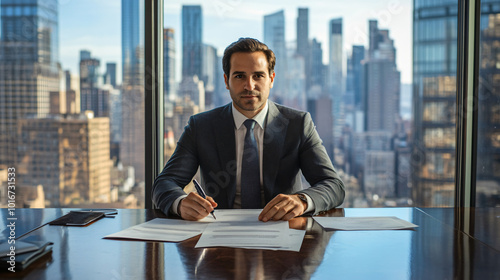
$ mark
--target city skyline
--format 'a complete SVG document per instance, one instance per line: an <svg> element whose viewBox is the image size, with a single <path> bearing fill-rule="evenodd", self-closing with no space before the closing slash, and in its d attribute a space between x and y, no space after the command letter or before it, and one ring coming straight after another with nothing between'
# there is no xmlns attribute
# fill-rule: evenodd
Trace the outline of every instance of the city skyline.
<svg viewBox="0 0 500 280"><path fill-rule="evenodd" d="M284 75L282 88L275 83L272 100L290 107L310 112L329 155L345 181L350 194L346 199L346 206L358 207L388 205L453 205L455 170L456 129L459 117L456 99L457 44L457 9L454 3L444 2L438 5L417 0L413 29L413 84L400 84L401 70L396 59L400 54L391 31L376 20L368 20L368 44L352 45L353 56L349 57L343 48L348 32L343 17L329 18L329 41L323 42L309 33L309 8L298 7L302 18L295 18L297 24L287 25L286 8L264 14L258 22L263 22L261 39L274 50ZM19 164L21 177L30 174L34 181L20 180L31 191L38 191L36 184L43 184L49 206L56 201L62 205L92 202L118 201L118 189L138 192L130 199L120 196L125 205L139 205L138 201L144 201L140 194L144 186L144 113L145 109L143 27L145 14L140 0L121 2L121 57L115 62L94 55L95 48L80 45L78 53L80 68L71 75L64 64L59 68L59 50L67 46L59 38L59 1L31 0L25 3L2 0L1 73L0 82L3 104L0 121L8 133L0 138L3 151L2 164ZM165 106L165 134L167 143L182 134L188 116L222 105L218 97L227 93L221 80L214 82L214 76L221 77L216 49L202 34L207 12L199 5L182 5L182 24L172 42L182 42L181 48L176 48L187 60L177 59L183 69L177 97ZM499 158L498 99L495 82L500 24L497 6L488 4L481 7L481 52L479 96L478 151L478 200L480 204L496 203L500 189L496 170ZM94 178L94 169L80 164L70 165L70 155L89 152L89 161L102 161L103 186L95 187L91 182L82 184L67 179L79 172ZM58 127L70 124L64 120L85 118L83 112L90 109L94 112L84 113L90 124L102 119L103 125L95 131L104 131L105 137L92 148L91 133L80 139L80 127L75 126L65 131ZM115 89L99 82L103 77L98 67L105 65L110 74L122 68L123 76L122 86ZM125 176L137 184L107 186L113 170L108 169L110 163L119 163L113 171L114 179L120 180L122 165L133 170ZM414 91L411 105L412 119L401 119L398 108L404 92L410 93ZM297 46L283 35L301 29L297 34ZM75 187L88 189L94 194L88 195L72 191ZM312 42L299 56L299 43ZM79 80L79 90L70 85ZM56 132L63 136L56 144ZM354 85L358 83L362 85L357 93ZM116 127L122 138L116 138ZM308 77L315 78L306 86ZM226 18L226 24L236 22ZM174 55L174 49L165 52ZM66 174L63 181L59 174ZM38 198L44 199L43 191Z"/></svg>
<svg viewBox="0 0 500 280"><path fill-rule="evenodd" d="M310 19L309 40L316 38L324 47L328 46L328 22L334 18L343 18L344 34L343 50L344 62L353 45L360 45L368 46L368 19L377 19L381 28L389 30L398 51L397 64L400 68L402 83L411 83L412 75L411 71L412 59L411 41L412 27L412 1L388 1L384 3L374 3L367 1L359 1L355 3L342 3L332 4L332 11L324 9L325 1L310 1L305 5L298 1L286 1L286 9L283 3L267 3L259 1L249 4L242 1L219 1L197 4L202 6L204 31L202 39L203 43L215 46L220 55L228 44L243 36L248 36L263 40L263 16L284 9L286 40L287 44L296 40L296 19L298 15L298 8L309 8ZM60 56L63 69L68 69L73 73L77 73L79 61L79 52L83 49L90 50L103 65L108 62L121 63L120 46L121 1L107 1L101 2L92 0L84 3L77 1L64 1L60 3ZM181 23L182 6L187 2L175 0L164 3L164 27L175 29L176 49L182 50ZM179 51L177 55L177 67L180 74L181 56ZM118 82L121 83L121 65L117 65ZM328 62L328 53L323 53L324 64ZM258 9L256 4L266 3ZM88 9L89 5L100 8ZM177 75L178 82L182 75ZM361 5L364 10L358 10Z"/></svg>

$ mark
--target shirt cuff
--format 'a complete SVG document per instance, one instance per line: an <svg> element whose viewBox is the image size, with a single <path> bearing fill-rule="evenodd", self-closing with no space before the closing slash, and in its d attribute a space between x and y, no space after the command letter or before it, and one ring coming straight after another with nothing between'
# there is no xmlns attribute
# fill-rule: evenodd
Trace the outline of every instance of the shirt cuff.
<svg viewBox="0 0 500 280"><path fill-rule="evenodd" d="M312 200L309 195L305 194L307 193L302 193L305 197L307 201L307 207L305 211L304 210L304 214L307 213L308 213L315 210L315 206Z"/></svg>
<svg viewBox="0 0 500 280"><path fill-rule="evenodd" d="M186 195L181 195L183 196L179 196L173 203L170 209L170 212L178 216L180 216L177 210L178 210L178 208L180 201L186 197L188 196Z"/></svg>

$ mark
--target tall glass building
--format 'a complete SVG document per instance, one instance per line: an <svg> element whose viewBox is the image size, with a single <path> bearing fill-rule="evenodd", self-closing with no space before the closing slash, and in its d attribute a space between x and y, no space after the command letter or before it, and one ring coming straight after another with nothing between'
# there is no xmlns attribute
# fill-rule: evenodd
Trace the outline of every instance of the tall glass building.
<svg viewBox="0 0 500 280"><path fill-rule="evenodd" d="M182 78L189 78L195 75L201 80L202 75L202 54L203 50L202 33L202 9L200 5L183 5L182 10Z"/></svg>
<svg viewBox="0 0 500 280"><path fill-rule="evenodd" d="M164 101L166 106L175 100L176 94L176 82L175 67L176 63L175 59L176 52L175 45L175 41L174 37L175 33L174 29L170 28L164 28L163 31L163 65Z"/></svg>
<svg viewBox="0 0 500 280"><path fill-rule="evenodd" d="M43 117L50 113L50 92L59 91L58 25L58 0L28 0L24 1L8 0L1 0L0 81L0 164L12 166L16 160L16 152L18 147L17 126L20 120L27 117Z"/></svg>
<svg viewBox="0 0 500 280"><path fill-rule="evenodd" d="M143 74L144 56L144 5L143 1L135 0L122 0L122 21L121 25L122 43L122 63L123 85L130 85L143 84Z"/></svg>
<svg viewBox="0 0 500 280"><path fill-rule="evenodd" d="M479 79L478 103L477 160L476 203L477 207L500 207L500 0L483 0L481 10L480 38Z"/></svg>
<svg viewBox="0 0 500 280"><path fill-rule="evenodd" d="M342 28L343 30L342 18L339 18L330 20L328 37L329 41L329 71L328 75L329 85L328 85L332 100L332 110L334 127L333 129L335 148L339 148L340 141L342 134L342 129L345 123L344 106L345 106L343 96L344 89L343 78L343 35ZM339 161L335 162L339 165Z"/></svg>
<svg viewBox="0 0 500 280"><path fill-rule="evenodd" d="M122 71L123 75L122 94L122 141L120 145L120 158L124 166L131 166L134 168L136 181L144 181L145 177L145 159L144 118L145 114L144 75L144 1L138 0L122 0Z"/></svg>
<svg viewBox="0 0 500 280"><path fill-rule="evenodd" d="M414 93L413 97L414 127L412 164L413 172L412 184L414 200L418 206L454 206L456 122L457 110L456 103L457 14L458 10L457 1L448 0L434 1L415 0L414 8L414 56L413 71ZM479 54L479 81L477 110L478 118L477 133L476 206L500 206L500 46L500 0L483 0L481 6Z"/></svg>
<svg viewBox="0 0 500 280"><path fill-rule="evenodd" d="M438 1L414 0L413 37L413 111L414 115L413 132L413 149L411 158L413 199L417 206L450 206L454 205L455 173L456 105L457 19L458 5L456 0L442 0Z"/></svg>
<svg viewBox="0 0 500 280"><path fill-rule="evenodd" d="M264 42L275 54L276 58L276 63L275 70L276 74L272 92L272 97L274 97L277 102L282 103L286 97L287 87L286 77L287 61L287 55L285 39L285 18L284 11L280 9L280 11L264 16L263 28Z"/></svg>

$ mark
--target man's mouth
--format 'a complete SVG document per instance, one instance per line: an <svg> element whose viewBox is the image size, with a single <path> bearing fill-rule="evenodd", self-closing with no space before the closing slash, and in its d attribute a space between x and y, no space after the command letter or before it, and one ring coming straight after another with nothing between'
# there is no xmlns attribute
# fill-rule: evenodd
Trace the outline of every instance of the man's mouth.
<svg viewBox="0 0 500 280"><path fill-rule="evenodd" d="M256 97L255 98L259 97L259 92L255 91L244 91L242 92L241 93L241 98L252 98Z"/></svg>

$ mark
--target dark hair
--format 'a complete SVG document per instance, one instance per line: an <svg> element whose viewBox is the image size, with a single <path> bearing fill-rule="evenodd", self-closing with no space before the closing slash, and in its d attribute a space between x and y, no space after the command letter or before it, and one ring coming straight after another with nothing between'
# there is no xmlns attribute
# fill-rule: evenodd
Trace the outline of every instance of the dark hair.
<svg viewBox="0 0 500 280"><path fill-rule="evenodd" d="M276 58L274 53L268 46L261 42L255 39L251 38L239 38L238 41L232 43L225 49L222 61L223 69L225 75L229 78L230 70L230 60L233 53L240 52L263 52L266 56L268 64L268 69L270 76L274 71L275 64L276 62Z"/></svg>

